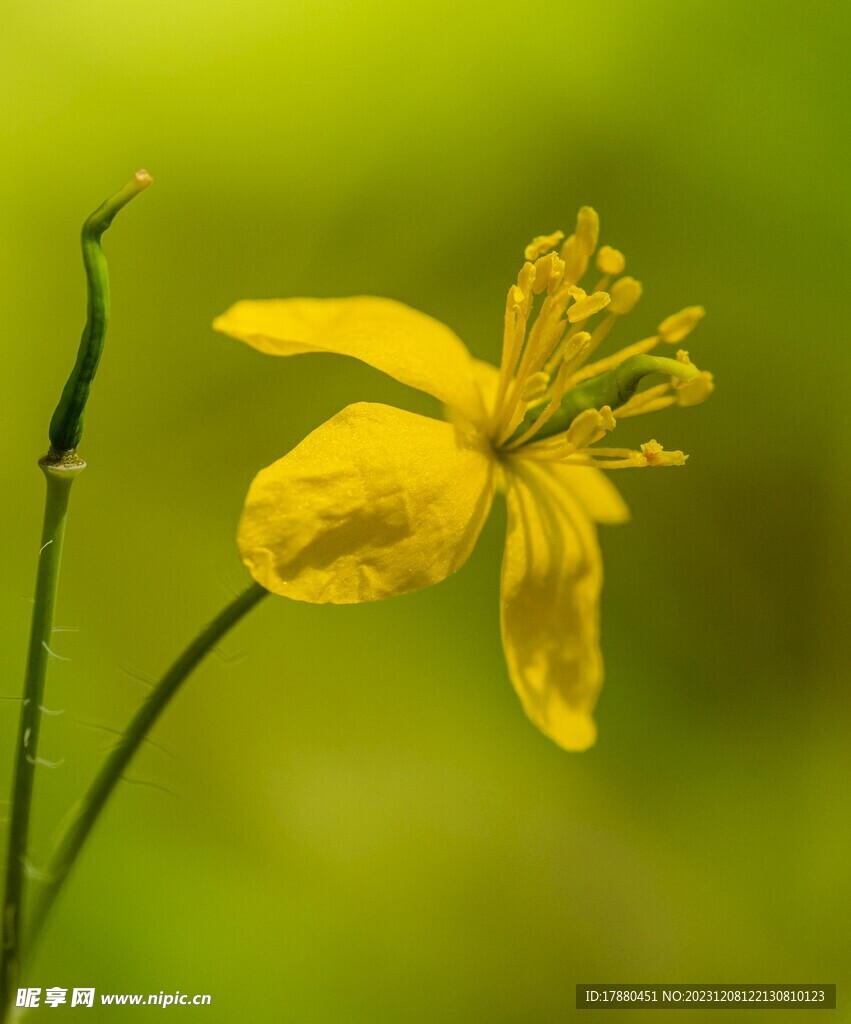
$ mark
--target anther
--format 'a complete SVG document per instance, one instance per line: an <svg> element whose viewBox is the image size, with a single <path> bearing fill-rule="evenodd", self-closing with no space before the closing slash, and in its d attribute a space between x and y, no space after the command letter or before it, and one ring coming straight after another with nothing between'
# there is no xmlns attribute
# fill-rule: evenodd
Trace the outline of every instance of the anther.
<svg viewBox="0 0 851 1024"><path fill-rule="evenodd" d="M679 406L684 407L690 407L703 403L714 390L713 375L707 371L701 371L695 378L679 385L676 390L676 399Z"/></svg>
<svg viewBox="0 0 851 1024"><path fill-rule="evenodd" d="M564 346L562 357L563 376L568 378L572 371L584 361L592 341L592 335L586 331L580 331L575 334L569 336Z"/></svg>
<svg viewBox="0 0 851 1024"><path fill-rule="evenodd" d="M525 262L518 276L515 294L519 297L519 304L527 303L531 300L532 288L536 274L535 264L531 262Z"/></svg>
<svg viewBox="0 0 851 1024"><path fill-rule="evenodd" d="M560 251L560 255L565 264L565 280L575 282L581 279L587 269L588 257L583 246L574 233L566 239Z"/></svg>
<svg viewBox="0 0 851 1024"><path fill-rule="evenodd" d="M564 238L564 233L559 230L549 235L541 236L536 236L530 244L524 249L524 256L527 261L534 261L540 256L555 248L558 243Z"/></svg>
<svg viewBox="0 0 851 1024"><path fill-rule="evenodd" d="M668 317L659 325L658 332L662 340L670 344L676 344L685 338L705 315L705 309L701 306L690 306Z"/></svg>
<svg viewBox="0 0 851 1024"><path fill-rule="evenodd" d="M605 432L607 423L611 422L610 430L614 425L614 421L611 415L611 409L607 407L608 416L604 417L601 411L594 409L585 410L574 419L566 433L565 440L574 450L586 447Z"/></svg>
<svg viewBox="0 0 851 1024"><path fill-rule="evenodd" d="M611 304L610 311L618 315L625 315L632 310L642 295L642 286L640 282L631 277L622 277L610 287Z"/></svg>
<svg viewBox="0 0 851 1024"><path fill-rule="evenodd" d="M535 293L539 294L547 289L551 290L561 281L564 271L565 264L555 252L551 252L536 261L535 267L536 271L533 289Z"/></svg>
<svg viewBox="0 0 851 1024"><path fill-rule="evenodd" d="M572 323L576 323L586 319L609 305L610 297L607 292L598 291L589 296L581 297L571 305L567 312L568 320ZM574 289L580 292L581 289Z"/></svg>
<svg viewBox="0 0 851 1024"><path fill-rule="evenodd" d="M544 397L550 384L550 375L543 371L538 371L530 376L525 382L522 389L521 396L523 401L528 404L535 402Z"/></svg>
<svg viewBox="0 0 851 1024"><path fill-rule="evenodd" d="M586 255L590 257L596 248L599 234L599 217L596 211L590 206L582 206L578 212L575 233L577 239Z"/></svg>
<svg viewBox="0 0 851 1024"><path fill-rule="evenodd" d="M625 258L622 252L609 246L602 246L599 251L597 256L596 265L601 272L606 274L615 275L622 273L625 266Z"/></svg>

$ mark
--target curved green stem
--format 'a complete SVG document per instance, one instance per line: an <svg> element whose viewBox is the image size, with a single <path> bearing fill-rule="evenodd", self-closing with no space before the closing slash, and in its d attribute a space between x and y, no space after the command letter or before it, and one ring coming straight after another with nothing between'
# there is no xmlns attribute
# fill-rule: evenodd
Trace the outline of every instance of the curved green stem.
<svg viewBox="0 0 851 1024"><path fill-rule="evenodd" d="M110 309L110 298L107 265L101 245L101 237L119 211L129 202L153 182L147 171L140 170L122 189L103 203L84 223L81 235L82 252L88 287L87 321L82 336L75 365L66 383L50 424L49 433L51 447L60 453L77 448L82 434L84 411L103 349Z"/></svg>
<svg viewBox="0 0 851 1024"><path fill-rule="evenodd" d="M14 767L2 926L2 947L0 951L0 1015L7 1006L16 987L20 954L21 918L31 807L42 713L43 695L48 663L52 656L52 631L68 505L72 483L86 465L77 459L72 465L52 466L41 462L47 483L46 500L29 645Z"/></svg>
<svg viewBox="0 0 851 1024"><path fill-rule="evenodd" d="M268 592L255 582L226 606L173 663L135 715L89 787L51 857L46 873L48 879L35 905L27 934L29 943L35 940L94 825L128 765L177 691L195 668L229 630L245 616Z"/></svg>

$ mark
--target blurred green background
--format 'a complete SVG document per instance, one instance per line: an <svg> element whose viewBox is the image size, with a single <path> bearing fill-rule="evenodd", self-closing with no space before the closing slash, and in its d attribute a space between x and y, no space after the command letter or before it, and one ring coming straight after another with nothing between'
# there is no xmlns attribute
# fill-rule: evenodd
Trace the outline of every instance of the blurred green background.
<svg viewBox="0 0 851 1024"><path fill-rule="evenodd" d="M356 363L326 356L273 361L209 330L212 318L237 298L372 293L399 298L451 325L480 358L497 359L504 295L532 235L570 226L582 202L601 211L602 241L622 248L646 293L618 340L642 337L681 305L705 303L709 314L687 346L719 385L709 404L639 423L641 433L693 454L686 471L617 475L634 521L604 531L606 684L598 710L600 741L587 755L565 755L527 724L508 681L500 650L497 593L505 510L499 504L470 563L442 586L381 605L323 609L271 599L233 633L178 697L130 776L111 804L64 896L28 982L113 992L211 992L200 1020L326 1024L546 1024L572 1018L576 982L850 982L847 668L848 424L839 415L850 363L842 289L848 272L847 4L775 2L428 3L389 6L376 0L109 3L11 0L3 6L0 143L4 152L0 289L3 309L2 697L19 694L43 495L36 461L83 323L84 289L76 237L84 216L142 165L156 180L107 235L115 315L83 442L89 468L75 490L57 623L80 631L60 635L46 703L66 713L47 722L42 753L65 764L39 774L35 860L110 743L161 669L246 580L232 537L250 477L349 401L377 399L436 415L434 402ZM0 702L3 790L7 788L17 704ZM145 1019L159 1009L95 1010L106 1019Z"/></svg>

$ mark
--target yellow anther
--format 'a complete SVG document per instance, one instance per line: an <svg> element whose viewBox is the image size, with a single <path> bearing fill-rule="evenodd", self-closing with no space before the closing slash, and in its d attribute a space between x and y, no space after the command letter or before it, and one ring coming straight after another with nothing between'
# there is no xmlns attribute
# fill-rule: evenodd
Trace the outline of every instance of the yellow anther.
<svg viewBox="0 0 851 1024"><path fill-rule="evenodd" d="M560 251L560 255L565 263L565 280L575 282L582 278L587 268L588 262L588 257L574 233L566 239Z"/></svg>
<svg viewBox="0 0 851 1024"><path fill-rule="evenodd" d="M526 403L532 403L544 397L549 386L551 378L549 374L543 371L538 371L530 376L524 383L521 393L522 400Z"/></svg>
<svg viewBox="0 0 851 1024"><path fill-rule="evenodd" d="M596 248L599 234L599 217L596 211L590 206L582 206L578 212L575 233L577 239L586 256L590 257Z"/></svg>
<svg viewBox="0 0 851 1024"><path fill-rule="evenodd" d="M623 272L625 265L625 258L622 252L609 246L602 246L598 253L596 263L599 270L606 274L616 275Z"/></svg>
<svg viewBox="0 0 851 1024"><path fill-rule="evenodd" d="M561 281L565 265L554 250L539 258L535 263L536 273L533 289L537 295L549 288L551 290Z"/></svg>
<svg viewBox="0 0 851 1024"><path fill-rule="evenodd" d="M586 298L587 292L577 285L573 285L568 289L568 293L576 302Z"/></svg>
<svg viewBox="0 0 851 1024"><path fill-rule="evenodd" d="M677 352L675 357L677 361L685 365L691 365L691 362L688 350L679 349Z"/></svg>
<svg viewBox="0 0 851 1024"><path fill-rule="evenodd" d="M678 343L688 335L705 314L705 309L701 306L690 306L666 318L659 326L658 331L663 341L672 344Z"/></svg>
<svg viewBox="0 0 851 1024"><path fill-rule="evenodd" d="M602 429L608 432L614 430L616 422L613 412L610 406L606 405L599 410L601 418Z"/></svg>
<svg viewBox="0 0 851 1024"><path fill-rule="evenodd" d="M535 279L536 272L534 263L530 262L525 262L518 276L518 285L524 293L528 294Z"/></svg>
<svg viewBox="0 0 851 1024"><path fill-rule="evenodd" d="M609 407L604 407L607 415L595 409L587 409L580 413L572 422L565 435L565 442L574 449L584 448L602 435L607 430L613 429L614 421Z"/></svg>
<svg viewBox="0 0 851 1024"><path fill-rule="evenodd" d="M568 320L572 323L576 323L585 319L593 315L609 305L610 301L610 294L600 291L575 301L569 308L567 312Z"/></svg>
<svg viewBox="0 0 851 1024"><path fill-rule="evenodd" d="M592 348L593 335L585 331L581 331L575 334L569 335L565 342L560 356L561 362L558 378L562 392L566 390L571 381L571 376L576 370L584 362Z"/></svg>
<svg viewBox="0 0 851 1024"><path fill-rule="evenodd" d="M536 271L535 264L526 262L518 275L517 284L509 288L507 307L507 311L513 311L525 317L529 312L533 296L532 288L534 283Z"/></svg>
<svg viewBox="0 0 851 1024"><path fill-rule="evenodd" d="M562 355L562 362L567 363L572 361L578 353L584 352L591 340L592 336L588 331L581 331L570 336L565 343Z"/></svg>
<svg viewBox="0 0 851 1024"><path fill-rule="evenodd" d="M677 403L682 407L688 407L700 404L706 400L714 389L713 375L707 371L701 371L697 377L680 385L676 391Z"/></svg>
<svg viewBox="0 0 851 1024"><path fill-rule="evenodd" d="M642 286L640 282L631 277L623 277L614 283L610 289L611 301L611 312L621 316L632 310L642 295Z"/></svg>
<svg viewBox="0 0 851 1024"><path fill-rule="evenodd" d="M684 465L688 457L682 451L664 451L663 446L654 440L648 442L640 445L641 453L646 461L646 465L653 467L668 466L679 466Z"/></svg>
<svg viewBox="0 0 851 1024"><path fill-rule="evenodd" d="M555 248L558 243L564 238L564 233L559 230L549 235L541 236L536 236L530 244L525 249L524 256L527 261L533 261L543 254Z"/></svg>

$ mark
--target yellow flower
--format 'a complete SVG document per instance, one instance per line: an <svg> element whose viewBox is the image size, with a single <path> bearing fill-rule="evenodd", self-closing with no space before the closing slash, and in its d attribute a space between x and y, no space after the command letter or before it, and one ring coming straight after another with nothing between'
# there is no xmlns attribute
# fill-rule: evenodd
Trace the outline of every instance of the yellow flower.
<svg viewBox="0 0 851 1024"><path fill-rule="evenodd" d="M624 254L605 245L595 261L601 276L589 293L578 287L596 247L599 221L591 207L580 209L575 232L562 243L561 232L536 238L525 251L526 261L507 297L500 369L474 359L452 330L422 313L383 297L241 301L216 320L213 327L271 355L332 352L357 358L442 401L451 423L376 404L352 404L317 428L293 450L255 476L248 494L238 533L240 553L255 580L276 594L314 603L351 603L379 600L437 583L462 565L473 549L497 489L505 489L508 527L501 582L501 633L510 676L528 715L542 731L567 750L584 750L596 740L592 713L602 681L598 618L602 563L594 524L623 522L629 516L622 499L600 469L681 465L686 457L651 441L634 450L595 445L621 419L675 404L694 405L712 391L712 376L697 369L682 350L674 360L647 354L661 342L680 343L704 313L696 306L667 318L653 336L589 364L588 359L641 294L641 285L629 276L610 282L625 266ZM650 372L665 377L664 382L638 391L639 381Z"/></svg>

